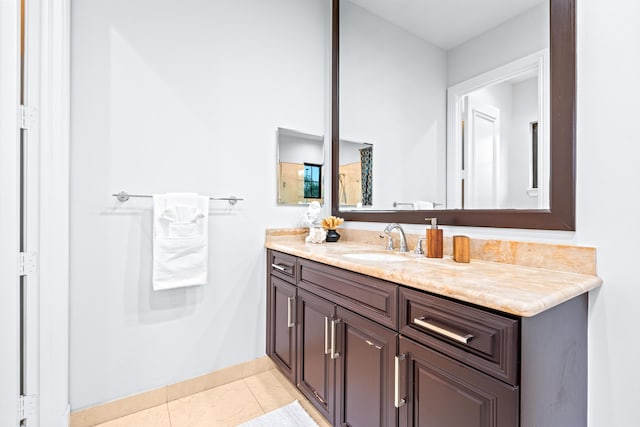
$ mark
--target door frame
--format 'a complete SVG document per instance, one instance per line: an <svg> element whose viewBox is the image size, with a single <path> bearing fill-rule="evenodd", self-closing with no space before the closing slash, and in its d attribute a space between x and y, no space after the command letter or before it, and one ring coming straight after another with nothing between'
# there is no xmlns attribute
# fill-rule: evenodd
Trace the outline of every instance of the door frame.
<svg viewBox="0 0 640 427"><path fill-rule="evenodd" d="M538 110L539 123L538 134L539 140L538 209L548 209L550 204L549 180L550 176L550 64L549 49L545 48L526 56L449 87L447 93L447 183L455 183L447 186L447 206L454 208L460 208L462 197L460 182L460 166L462 162L462 151L460 145L462 134L459 124L463 116L463 112L459 101L470 92L508 80L528 70L537 69L538 73Z"/></svg>
<svg viewBox="0 0 640 427"><path fill-rule="evenodd" d="M27 16L31 21L28 31L28 45L37 46L29 55L28 85L35 89L26 100L32 111L29 161L27 174L31 184L26 190L28 239L26 250L37 252L37 267L28 284L35 301L27 314L29 350L27 356L27 393L37 393L36 414L29 422L29 426L69 426L69 151L70 41L70 0L28 0L35 15ZM0 283L0 364L0 425L13 426L18 424L20 385L19 231L20 227L19 150L19 78L20 0L0 0L0 123L0 191L3 195L0 211Z"/></svg>
<svg viewBox="0 0 640 427"><path fill-rule="evenodd" d="M18 150L19 134L17 123L17 107L19 100L19 3L14 1L0 0L0 191L3 200L0 206L0 290L0 346L3 350L0 354L0 426L17 426L18 400L20 392L20 350L19 269L18 264L19 242L19 163L20 155Z"/></svg>
<svg viewBox="0 0 640 427"><path fill-rule="evenodd" d="M40 103L39 107L40 147L39 243L40 307L40 418L42 426L60 426L68 427L70 411L69 396L69 302L70 180L70 52L71 14L70 0L38 0L40 4Z"/></svg>

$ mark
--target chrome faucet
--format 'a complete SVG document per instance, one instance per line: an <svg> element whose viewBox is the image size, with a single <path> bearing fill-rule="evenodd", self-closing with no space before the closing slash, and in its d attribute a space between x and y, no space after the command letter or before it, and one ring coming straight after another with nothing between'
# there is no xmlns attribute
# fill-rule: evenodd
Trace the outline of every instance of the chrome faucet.
<svg viewBox="0 0 640 427"><path fill-rule="evenodd" d="M384 230L384 232L388 237L389 241L386 250L394 250L393 245L391 233L395 228L399 231L400 239L400 247L399 251L402 253L408 252L406 237L403 229L400 224L396 223L389 223Z"/></svg>

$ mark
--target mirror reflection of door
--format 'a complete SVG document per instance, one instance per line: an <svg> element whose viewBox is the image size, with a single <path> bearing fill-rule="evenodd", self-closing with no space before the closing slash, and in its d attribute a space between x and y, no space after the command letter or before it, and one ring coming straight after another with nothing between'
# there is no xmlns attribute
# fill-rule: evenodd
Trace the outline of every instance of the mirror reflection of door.
<svg viewBox="0 0 640 427"><path fill-rule="evenodd" d="M448 202L450 207L468 209L540 209L548 207L549 161L548 110L548 85L544 78L548 52L543 51L528 56L449 88L448 105L450 121L458 124L450 129L448 148L450 179L458 184L450 187Z"/></svg>
<svg viewBox="0 0 640 427"><path fill-rule="evenodd" d="M463 208L478 209L492 209L497 208L497 191L500 145L500 110L496 107L474 103L466 96L465 122L464 151L467 155L466 163L463 172L465 179L463 198L465 204Z"/></svg>

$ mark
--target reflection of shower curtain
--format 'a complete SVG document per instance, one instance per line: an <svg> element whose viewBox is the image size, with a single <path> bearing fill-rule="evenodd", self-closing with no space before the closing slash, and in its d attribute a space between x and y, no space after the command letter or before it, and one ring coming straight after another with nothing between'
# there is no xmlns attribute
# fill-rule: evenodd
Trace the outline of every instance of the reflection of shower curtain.
<svg viewBox="0 0 640 427"><path fill-rule="evenodd" d="M343 173L339 173L339 203L342 204L346 204L347 202L347 197L345 185L345 174Z"/></svg>
<svg viewBox="0 0 640 427"><path fill-rule="evenodd" d="M372 205L372 146L366 148L360 149L361 167L361 177L362 199L362 205Z"/></svg>

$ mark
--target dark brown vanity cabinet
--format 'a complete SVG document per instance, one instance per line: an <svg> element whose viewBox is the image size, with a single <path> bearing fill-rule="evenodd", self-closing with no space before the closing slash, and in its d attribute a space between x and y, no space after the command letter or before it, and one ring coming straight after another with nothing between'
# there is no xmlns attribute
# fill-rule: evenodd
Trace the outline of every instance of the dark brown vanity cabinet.
<svg viewBox="0 0 640 427"><path fill-rule="evenodd" d="M393 360L396 349L396 336L395 332L304 290L299 290L298 299L299 309L298 344L298 387L325 417L337 426L396 426L396 411L391 399L393 388Z"/></svg>
<svg viewBox="0 0 640 427"><path fill-rule="evenodd" d="M399 340L399 364L401 373L400 386L400 399L406 400L406 404L400 407L400 426L467 427L513 427L518 425L518 388L511 386L468 367L427 347L401 336Z"/></svg>
<svg viewBox="0 0 640 427"><path fill-rule="evenodd" d="M335 364L334 360L338 355L333 353L336 346L337 321L335 317L335 308L334 304L304 290L299 290L298 298L299 316L298 332L297 385L300 390L328 420L333 421L335 409Z"/></svg>
<svg viewBox="0 0 640 427"><path fill-rule="evenodd" d="M337 426L393 426L397 424L397 414L391 396L393 384L393 362L396 351L396 332L341 306L350 305L360 311L371 310L372 301L356 306L354 299L347 299L342 293L351 294L362 290L355 274L351 273L332 277L330 267L300 260L300 278L298 294L298 337L297 386L325 417ZM395 285L384 283L375 299L381 301L391 297L395 303L397 290ZM309 291L313 289L323 297Z"/></svg>
<svg viewBox="0 0 640 427"><path fill-rule="evenodd" d="M517 426L519 421L518 352L518 320L489 312L413 290L400 288L400 333L410 338L400 336L397 360L400 379L398 387L402 402L400 409L400 426L474 427L508 427Z"/></svg>
<svg viewBox="0 0 640 427"><path fill-rule="evenodd" d="M342 308L338 306L336 315L339 322L339 338L336 352L338 353L336 379L337 408L334 425L355 427L362 426L397 426L397 412L393 402L394 372L394 357L396 353L396 333L370 320Z"/></svg>
<svg viewBox="0 0 640 427"><path fill-rule="evenodd" d="M297 287L282 280L276 277L271 277L270 302L272 319L270 327L271 339L269 345L269 354L275 362L292 382L295 382L296 344L296 335L295 320Z"/></svg>
<svg viewBox="0 0 640 427"><path fill-rule="evenodd" d="M270 272L267 279L268 284L267 289L267 353L284 374L288 377L291 382L296 382L296 311L297 289L295 277L296 257L269 251L269 266Z"/></svg>
<svg viewBox="0 0 640 427"><path fill-rule="evenodd" d="M586 426L587 354L587 295L583 294L532 317L520 317L456 301L327 265L269 251L270 273L268 277L267 352L281 370L334 426L515 427L547 427Z"/></svg>

